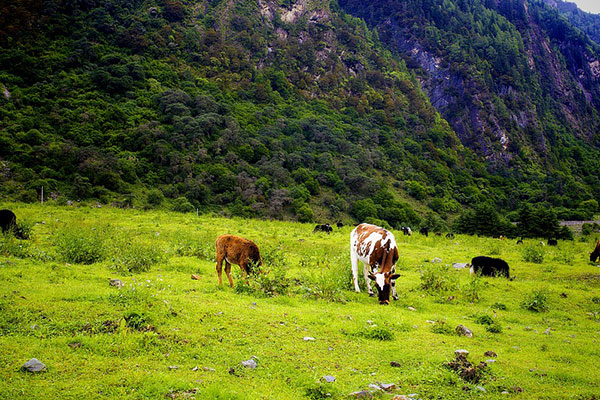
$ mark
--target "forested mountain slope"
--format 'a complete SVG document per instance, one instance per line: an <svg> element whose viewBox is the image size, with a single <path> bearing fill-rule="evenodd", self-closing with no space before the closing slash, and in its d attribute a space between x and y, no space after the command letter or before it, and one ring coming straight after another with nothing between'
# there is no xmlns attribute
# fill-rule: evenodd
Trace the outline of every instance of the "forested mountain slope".
<svg viewBox="0 0 600 400"><path fill-rule="evenodd" d="M564 194L564 185L569 176L581 178L595 191L598 184L596 176L600 96L600 67L598 46L547 5L538 1L512 0L410 0L399 2L376 0L366 3L354 0L341 0L340 5L348 12L364 18L370 26L377 29L382 40L396 53L405 59L409 67L418 71L423 87L434 105L451 124L463 143L488 160L500 174L515 177L532 173L531 178L547 188L550 201L556 205L566 200L557 198ZM548 174L545 184L534 177L537 173Z"/></svg>
<svg viewBox="0 0 600 400"><path fill-rule="evenodd" d="M378 218L395 225L419 223L428 210L427 225L487 200L506 210L514 210L523 202L547 202L556 207L576 209L582 201L600 197L596 173L597 80L590 66L597 49L584 35L571 38L578 46L570 58L555 50L561 45L549 36L539 44L548 54L529 53L534 41L547 34L540 21L551 9L535 7L537 14L522 14L513 23L508 14L519 9L467 0L449 7L417 1L388 4L384 1L357 2L275 1L82 0L77 2L29 0L1 5L0 16L0 196L35 201L40 186L57 199L98 199L133 206L169 204L178 209L225 210L231 214L307 220L351 215L357 219ZM494 42L468 49L468 30L492 21ZM535 21L537 37L524 40L521 31ZM386 6L395 11L389 24L382 18ZM377 26L377 32L339 6ZM435 20L431 10L452 10ZM585 67L578 80L572 79L579 66ZM419 68L431 60L440 67ZM445 79L458 84L440 85Z"/></svg>
<svg viewBox="0 0 600 400"><path fill-rule="evenodd" d="M562 15L567 18L570 23L587 35L594 41L600 45L600 15L586 12L579 9L575 3L566 1L556 0L545 0L546 3L557 10Z"/></svg>

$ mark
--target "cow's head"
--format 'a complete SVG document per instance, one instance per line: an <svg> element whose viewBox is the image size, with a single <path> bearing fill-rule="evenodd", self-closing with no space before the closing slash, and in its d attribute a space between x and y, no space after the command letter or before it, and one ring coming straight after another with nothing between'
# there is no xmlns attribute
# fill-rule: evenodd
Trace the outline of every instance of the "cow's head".
<svg viewBox="0 0 600 400"><path fill-rule="evenodd" d="M389 272L381 273L369 273L369 278L375 282L375 286L377 290L379 303L383 305L389 305L389 301L392 282L400 276L399 274L393 274Z"/></svg>

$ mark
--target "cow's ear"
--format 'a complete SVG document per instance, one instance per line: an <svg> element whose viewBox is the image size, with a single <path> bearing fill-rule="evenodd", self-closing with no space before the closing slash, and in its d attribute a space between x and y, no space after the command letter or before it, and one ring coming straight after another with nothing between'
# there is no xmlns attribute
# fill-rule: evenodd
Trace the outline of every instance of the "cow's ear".
<svg viewBox="0 0 600 400"><path fill-rule="evenodd" d="M390 279L390 280L394 280L398 278L399 276L400 278L400 274L395 274L391 276Z"/></svg>
<svg viewBox="0 0 600 400"><path fill-rule="evenodd" d="M370 273L368 275L369 279L370 279L374 281L376 281L376 278L374 274Z"/></svg>

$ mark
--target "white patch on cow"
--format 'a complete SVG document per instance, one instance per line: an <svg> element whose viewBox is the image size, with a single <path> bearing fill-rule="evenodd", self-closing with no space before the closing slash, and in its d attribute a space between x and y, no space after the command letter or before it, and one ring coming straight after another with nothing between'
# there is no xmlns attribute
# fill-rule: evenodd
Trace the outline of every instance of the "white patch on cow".
<svg viewBox="0 0 600 400"><path fill-rule="evenodd" d="M385 284L385 275L381 273L376 273L375 276L376 279L375 282L380 289L382 291Z"/></svg>

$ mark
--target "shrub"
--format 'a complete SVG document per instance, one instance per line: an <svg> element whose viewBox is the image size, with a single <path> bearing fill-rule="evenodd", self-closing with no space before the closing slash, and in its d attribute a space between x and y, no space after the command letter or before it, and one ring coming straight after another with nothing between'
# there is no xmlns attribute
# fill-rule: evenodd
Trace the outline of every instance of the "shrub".
<svg viewBox="0 0 600 400"><path fill-rule="evenodd" d="M525 247L522 253L522 257L523 261L539 264L543 263L544 257L544 252L543 248L539 246L534 245Z"/></svg>
<svg viewBox="0 0 600 400"><path fill-rule="evenodd" d="M5 234L0 234L0 255L4 257L13 256L19 258L24 258L28 257L29 253L29 242L17 240L12 234L9 233Z"/></svg>
<svg viewBox="0 0 600 400"><path fill-rule="evenodd" d="M439 319L434 321L433 325L431 326L431 330L433 333L440 334L453 334L454 332L452 328L451 328L449 324L447 324L445 320L439 320Z"/></svg>
<svg viewBox="0 0 600 400"><path fill-rule="evenodd" d="M152 189L146 194L148 204L152 205L153 206L159 206L164 200L164 196L162 192L158 189Z"/></svg>
<svg viewBox="0 0 600 400"><path fill-rule="evenodd" d="M442 294L457 287L456 277L448 272L447 268L436 264L430 264L421 271L421 288L431 294Z"/></svg>
<svg viewBox="0 0 600 400"><path fill-rule="evenodd" d="M491 308L494 309L499 310L503 310L501 311L507 310L507 306L505 304L501 303L495 303L493 304L492 304Z"/></svg>
<svg viewBox="0 0 600 400"><path fill-rule="evenodd" d="M374 327L369 327L361 331L360 332L359 336L369 339L383 341L390 341L394 339L394 335L392 331L386 327L382 326L372 326Z"/></svg>
<svg viewBox="0 0 600 400"><path fill-rule="evenodd" d="M494 323L494 322L493 318L488 315L480 315L476 317L475 322L482 325L493 325Z"/></svg>
<svg viewBox="0 0 600 400"><path fill-rule="evenodd" d="M161 262L164 260L164 255L161 249L153 245L139 243L135 243L130 241L117 241L111 250L112 259L111 260L111 267L119 271L137 273L149 271L152 266Z"/></svg>
<svg viewBox="0 0 600 400"><path fill-rule="evenodd" d="M185 213L194 211L195 209L193 205L184 197L178 197L173 201L172 208L173 211Z"/></svg>
<svg viewBox="0 0 600 400"><path fill-rule="evenodd" d="M547 293L545 290L537 289L529 293L525 299L522 304L525 309L535 312L545 312L549 310Z"/></svg>
<svg viewBox="0 0 600 400"><path fill-rule="evenodd" d="M57 236L55 243L59 255L64 261L72 263L91 264L101 261L105 258L105 243L103 237L106 232L94 228L90 229L84 228L69 228L60 232Z"/></svg>
<svg viewBox="0 0 600 400"><path fill-rule="evenodd" d="M127 327L137 330L142 330L147 329L150 325L151 319L147 313L141 312L139 313L134 311L130 311L125 313L124 317Z"/></svg>
<svg viewBox="0 0 600 400"><path fill-rule="evenodd" d="M284 295L288 294L291 283L289 279L285 276L287 268L284 264L273 264L267 265L262 259L264 264L262 268L253 268L248 278L249 285L246 285L245 281L242 276L241 270L237 269L233 273L235 281L234 289L236 293L257 294L272 297L278 295Z"/></svg>
<svg viewBox="0 0 600 400"><path fill-rule="evenodd" d="M464 295L467 301L475 303L481 300L481 296L480 294L482 290L485 283L478 275L471 275L469 279L468 283L461 288Z"/></svg>
<svg viewBox="0 0 600 400"><path fill-rule="evenodd" d="M502 328L500 324L496 323L495 323L488 325L485 327L486 331L493 333L500 333L502 332Z"/></svg>
<svg viewBox="0 0 600 400"><path fill-rule="evenodd" d="M572 251L569 251L565 249L563 249L556 253L553 259L555 261L563 263L569 265L573 265L573 264L575 257Z"/></svg>

